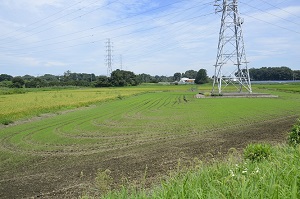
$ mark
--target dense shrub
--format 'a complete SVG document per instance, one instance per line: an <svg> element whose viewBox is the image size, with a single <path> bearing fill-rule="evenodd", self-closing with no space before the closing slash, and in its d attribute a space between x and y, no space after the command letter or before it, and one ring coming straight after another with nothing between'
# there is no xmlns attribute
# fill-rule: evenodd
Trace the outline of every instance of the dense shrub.
<svg viewBox="0 0 300 199"><path fill-rule="evenodd" d="M244 150L244 158L249 160L253 162L257 162L268 158L270 156L271 152L271 146L268 144L249 144Z"/></svg>

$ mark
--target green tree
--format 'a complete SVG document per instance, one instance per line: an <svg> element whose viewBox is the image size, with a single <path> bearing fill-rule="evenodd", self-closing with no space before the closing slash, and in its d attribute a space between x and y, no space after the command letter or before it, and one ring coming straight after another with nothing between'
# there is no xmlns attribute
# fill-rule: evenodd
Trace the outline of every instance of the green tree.
<svg viewBox="0 0 300 199"><path fill-rule="evenodd" d="M138 75L137 74L138 82L141 83L150 83L152 81L153 77L152 76L148 74L143 73Z"/></svg>
<svg viewBox="0 0 300 199"><path fill-rule="evenodd" d="M38 77L36 78L33 79L33 80L25 82L25 87L28 88L34 88L47 87L48 85L46 81Z"/></svg>
<svg viewBox="0 0 300 199"><path fill-rule="evenodd" d="M300 80L300 70L294 70L293 73L293 79L296 80Z"/></svg>
<svg viewBox="0 0 300 199"><path fill-rule="evenodd" d="M14 78L12 76L5 74L1 74L0 77L0 82L5 81L10 81Z"/></svg>
<svg viewBox="0 0 300 199"><path fill-rule="evenodd" d="M57 76L50 74L44 74L44 75L39 77L39 78L48 82L58 82L59 80L58 76Z"/></svg>
<svg viewBox="0 0 300 199"><path fill-rule="evenodd" d="M176 72L173 76L173 80L175 81L179 81L181 78L181 73L180 72Z"/></svg>
<svg viewBox="0 0 300 199"><path fill-rule="evenodd" d="M197 75L197 71L193 70L189 70L185 72L182 77L185 77L191 79L195 79Z"/></svg>
<svg viewBox="0 0 300 199"><path fill-rule="evenodd" d="M25 82L24 81L22 78L23 77L17 76L13 78L12 81L12 87L17 88L22 88L23 87Z"/></svg>
<svg viewBox="0 0 300 199"><path fill-rule="evenodd" d="M99 76L97 81L96 81L94 85L96 86L94 87L107 87L111 86L110 79L108 77L104 76Z"/></svg>
<svg viewBox="0 0 300 199"><path fill-rule="evenodd" d="M253 68L249 69L250 76L252 80L260 81L277 80L292 80L294 72L289 68L284 66L280 67L264 67L257 69Z"/></svg>
<svg viewBox="0 0 300 199"><path fill-rule="evenodd" d="M134 86L138 85L139 82L137 77L134 73L130 71L126 71L117 69L111 73L110 83L111 81L112 86Z"/></svg>
<svg viewBox="0 0 300 199"><path fill-rule="evenodd" d="M22 78L26 83L26 81L30 81L34 79L35 77L27 74L27 75L22 76Z"/></svg>
<svg viewBox="0 0 300 199"><path fill-rule="evenodd" d="M195 83L198 84L203 84L208 82L208 80L207 73L205 69L200 69L197 73L195 80Z"/></svg>

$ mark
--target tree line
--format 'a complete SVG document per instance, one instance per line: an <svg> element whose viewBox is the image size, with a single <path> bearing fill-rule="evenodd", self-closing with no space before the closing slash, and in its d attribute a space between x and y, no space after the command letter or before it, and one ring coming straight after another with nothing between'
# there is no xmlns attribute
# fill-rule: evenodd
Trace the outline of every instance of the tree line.
<svg viewBox="0 0 300 199"><path fill-rule="evenodd" d="M98 87L121 86L134 86L139 84L137 77L134 73L129 71L117 70L112 72L111 77L101 76L96 76L95 74L79 73L74 73L68 70L62 75L58 75L46 74L41 76L35 77L30 75L18 76L14 77L10 75L4 74L0 74L0 87L21 88L23 87L28 88L50 87L61 86L71 86L94 87Z"/></svg>
<svg viewBox="0 0 300 199"><path fill-rule="evenodd" d="M18 76L13 77L13 76L6 74L0 74L0 87L21 88L25 87L26 88L52 87L59 86L71 86L94 87L114 87L131 86L135 86L144 83L172 82L179 81L181 77L186 77L194 80L197 76L203 79L197 83L205 83L208 79L205 69L200 69L202 76L198 74L199 72L193 70L189 70L184 73L176 73L172 76L152 76L148 74L142 73L137 75L130 71L121 70L117 69L111 73L111 77L103 76L104 75L96 76L95 74L79 73L74 73L69 70L62 75L45 74L41 76L35 77L30 75ZM203 74L204 76L204 81L203 78Z"/></svg>
<svg viewBox="0 0 300 199"><path fill-rule="evenodd" d="M110 87L135 86L144 83L173 82L178 82L182 78L195 79L195 84L202 84L207 83L212 80L208 77L205 69L201 69L198 71L192 70L188 70L184 72L177 72L172 76L159 76L157 75L153 76L143 73L137 75L130 71L121 70L117 69L111 73L111 77L103 76L104 75L96 76L95 74L79 73L75 73L68 70L62 75L45 74L39 77L35 77L30 75L18 76L14 77L7 74L0 74L0 87L23 88L21 87L32 88L61 86L71 86L94 87ZM300 80L300 70L292 70L287 67L284 66L280 67L263 67L258 69L254 68L249 69L251 80L258 81L281 80Z"/></svg>
<svg viewBox="0 0 300 199"><path fill-rule="evenodd" d="M290 80L300 80L300 70L293 70L287 67L283 66L281 67L264 67L257 69L253 68L249 69L249 72L251 80L258 81L263 81Z"/></svg>

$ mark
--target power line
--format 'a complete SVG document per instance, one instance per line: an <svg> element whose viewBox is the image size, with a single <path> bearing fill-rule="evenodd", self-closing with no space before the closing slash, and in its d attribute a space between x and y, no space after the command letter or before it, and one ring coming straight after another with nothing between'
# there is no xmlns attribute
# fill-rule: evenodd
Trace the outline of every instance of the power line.
<svg viewBox="0 0 300 199"><path fill-rule="evenodd" d="M189 10L192 8L195 8L195 6L191 7L190 7L183 10L178 11L171 13L169 13L165 15L152 18L142 21L141 21L134 23L126 25L112 29L100 32L101 33L106 33L118 30L135 25L142 24L147 23L145 22L151 21L155 19L165 17L171 15L175 13L179 13L182 14L182 12ZM24 50L29 49L42 47L52 45L64 43L71 41L72 41L84 38L93 37L94 37L94 34L86 36L85 36L68 40L60 41L62 42L57 42L49 44L42 45L33 47L25 48L21 48ZM202 6L207 5L213 3L211 2L209 3L202 4L199 6ZM152 29L151 27L149 30ZM189 18L192 19L194 18ZM173 23L168 23L171 24ZM197 16L196 18L198 18ZM180 20L179 22L181 22ZM99 32L98 33L99 35Z"/></svg>
<svg viewBox="0 0 300 199"><path fill-rule="evenodd" d="M252 18L263 22L269 24L280 28L285 30L299 34L300 34L300 32L287 28L284 27L270 22L266 21L250 15L248 15L244 13L242 14L244 15Z"/></svg>
<svg viewBox="0 0 300 199"><path fill-rule="evenodd" d="M300 24L294 22L290 20L288 20L286 19L271 13L267 11L265 11L261 9L250 5L246 3L242 3L250 7L258 10L264 13L266 13L270 15L274 16L281 19L291 23L293 23L297 25L300 25Z"/></svg>
<svg viewBox="0 0 300 199"><path fill-rule="evenodd" d="M114 1L109 3L104 6L101 6L101 7L88 12L84 14L71 19L61 24L61 25L66 24L66 23L82 17L93 12L116 2L120 0L116 0ZM53 26L46 29L42 30L38 32L32 33L23 37L19 38L20 39L24 39L37 34L40 33L44 32L51 29L55 27L56 26ZM58 20L63 18L64 17L70 15L74 13L82 10L83 8L80 8L72 12L57 18L47 23L50 23ZM47 24L43 24L43 25L36 27L30 30L34 30L46 25L49 25ZM14 42L14 40L12 41L10 41L2 43L2 44L6 44ZM89 5L89 6L94 4L98 2L100 0L98 0L94 2L90 4ZM18 34L13 36L16 36L22 34L22 33ZM85 8L86 7L88 6L83 7Z"/></svg>
<svg viewBox="0 0 300 199"><path fill-rule="evenodd" d="M296 17L300 18L300 16L296 15L295 14L285 10L286 9L283 9L275 5L270 4L270 3L263 0L260 0L263 2L273 7L283 11Z"/></svg>
<svg viewBox="0 0 300 199"><path fill-rule="evenodd" d="M86 29L81 31L77 31L73 33L66 34L61 36L55 37L48 39L40 40L42 41L31 42L31 44L34 43L39 43L44 41L51 40L57 38L59 38L65 36L71 36L69 35L85 32L91 30L93 30L97 28L102 27L106 25L109 25L122 20L127 19L132 17L127 17L125 18L111 22L101 25ZM117 28L113 30L115 30L123 28L134 25L145 22L146 21L141 21L143 22L137 22L137 23ZM173 5L174 4L182 1L182 0L174 3L168 4L164 6L160 7L161 8L169 5ZM142 14L155 10L159 9L157 7L156 9L148 10L147 11L142 13ZM175 13L172 13L162 16L155 17L157 18L164 17ZM191 7L189 8L182 11L185 11L195 7ZM101 32L102 33L108 32L111 30L107 31ZM19 46L17 45L11 46L10 44L10 47ZM148 20L152 20L156 18L152 18ZM37 33L44 32L44 30L39 32ZM31 35L38 34L36 33L35 33ZM133 15L136 16L138 15ZM22 37L25 38L27 37ZM11 42L6 42L9 43ZM59 42L62 43L64 42ZM204 3L203 5L205 5ZM78 16L77 18L79 18ZM80 38L82 38L81 36ZM4 44L6 44L5 42Z"/></svg>
<svg viewBox="0 0 300 199"><path fill-rule="evenodd" d="M41 19L27 25L27 26L19 28L8 33L0 35L0 38L6 35L10 35L12 33L28 27L38 23L52 17L53 16L54 16L62 12L75 6L83 2L84 1L80 1L76 3L71 5L72 6L69 6L57 12L55 12L55 13ZM2 39L0 39L0 40L4 40Z"/></svg>
<svg viewBox="0 0 300 199"><path fill-rule="evenodd" d="M143 14L160 9L171 5L178 4L176 3L181 2L185 0L180 0L175 2L174 2L160 7L148 10L144 12L133 15L120 19L101 25L96 26L86 29L79 31L74 32L62 35L50 38L41 40L40 41L30 42L33 43L39 43L41 42L50 40L60 38L65 36L69 36L75 34L81 33L84 32L98 28L115 23L121 21L125 20L123 19L127 19ZM83 16L82 14L81 16L75 18L79 18Z"/></svg>
<svg viewBox="0 0 300 199"><path fill-rule="evenodd" d="M161 26L155 26L153 27L144 29L140 29L140 30L124 34L113 37L110 38L113 39L129 35L135 34L141 32L147 31L163 27ZM84 45L97 43L99 42L103 42L103 39L99 40L96 40L89 42L78 44L70 46L59 48L53 49L56 50L70 48L71 48ZM164 26L168 25L175 24L182 22L191 20L214 14L214 12L211 12L211 13L200 15L183 20L177 21L164 25ZM35 53L38 52L43 52L48 51L50 50L42 50L40 51L34 51ZM26 53L24 54L29 54L27 53ZM113 31L112 29L111 31Z"/></svg>

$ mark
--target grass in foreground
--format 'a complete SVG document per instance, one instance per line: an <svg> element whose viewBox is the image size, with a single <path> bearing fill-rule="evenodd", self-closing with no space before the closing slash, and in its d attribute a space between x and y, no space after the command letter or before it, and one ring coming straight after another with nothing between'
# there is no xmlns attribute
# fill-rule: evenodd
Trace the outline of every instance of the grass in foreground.
<svg viewBox="0 0 300 199"><path fill-rule="evenodd" d="M248 159L241 161L236 158L235 154L231 155L227 161L223 162L216 162L211 165L198 163L195 168L181 171L175 175L171 175L168 180L162 181L160 186L156 187L151 190L141 189L137 189L133 187L124 187L119 191L110 192L101 198L109 199L120 198L142 198L149 199L156 198L160 199L171 198L180 198L184 199L189 198L235 198L239 199L246 198L264 198L262 199L275 198L300 198L300 171L300 147L295 148L287 146L270 147L271 153L268 159L264 159L260 161L252 161ZM94 198L85 195L83 198Z"/></svg>

